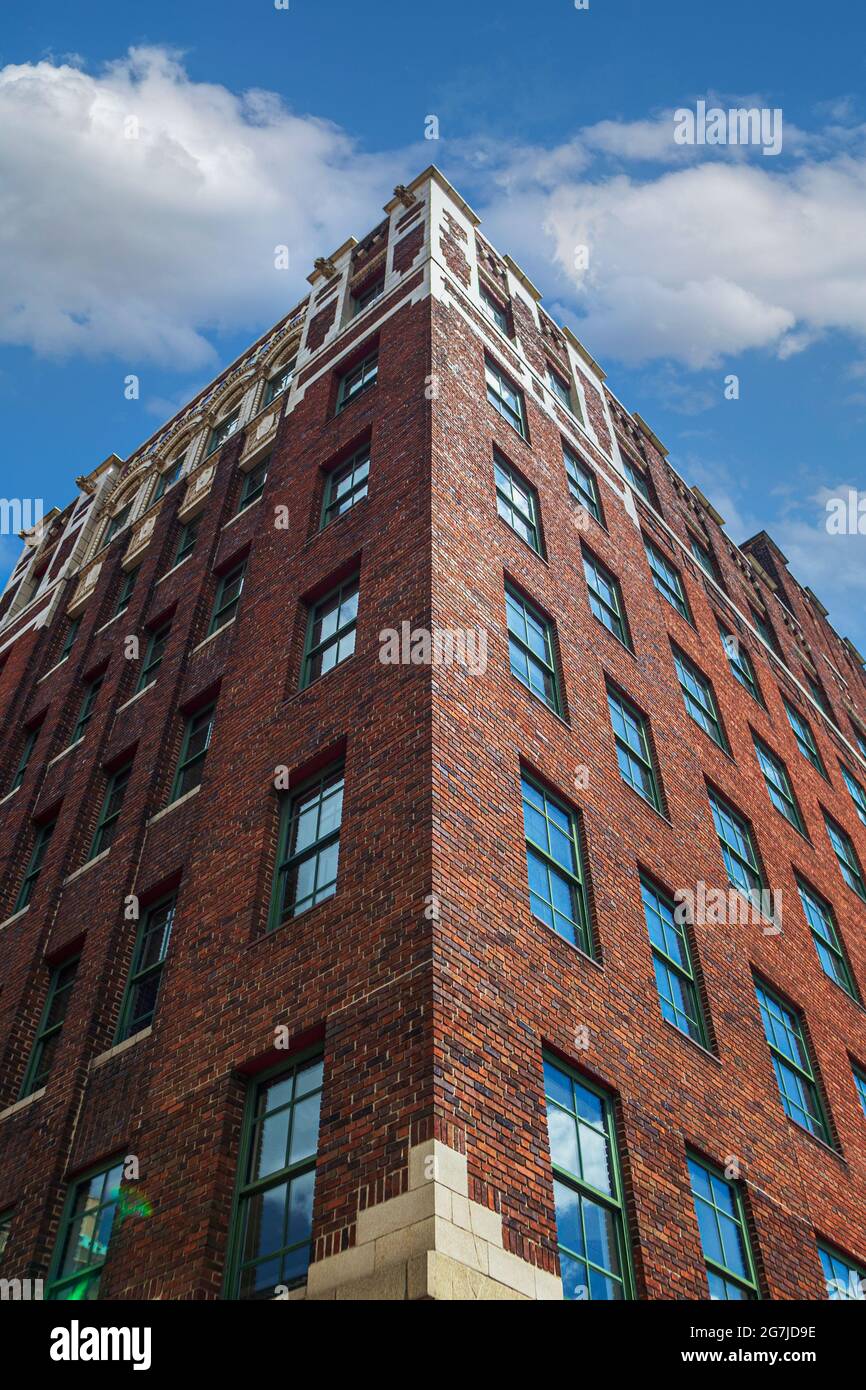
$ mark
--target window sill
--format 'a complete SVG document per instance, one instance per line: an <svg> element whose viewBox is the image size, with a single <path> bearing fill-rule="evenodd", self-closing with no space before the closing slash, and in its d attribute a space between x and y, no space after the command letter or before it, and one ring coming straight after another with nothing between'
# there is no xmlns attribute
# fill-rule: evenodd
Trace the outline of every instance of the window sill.
<svg viewBox="0 0 866 1390"><path fill-rule="evenodd" d="M88 860L78 868L63 879L62 884L63 887L67 886L81 876L89 869L106 859L110 853L110 845L109 848L103 851L98 855Z"/></svg>
<svg viewBox="0 0 866 1390"><path fill-rule="evenodd" d="M47 679L68 660L68 656L64 657L45 673L37 682L38 684Z"/></svg>
<svg viewBox="0 0 866 1390"><path fill-rule="evenodd" d="M150 682L140 690L138 691L116 710L117 715L131 705L150 690L156 684L155 680Z"/></svg>
<svg viewBox="0 0 866 1390"><path fill-rule="evenodd" d="M0 931L14 923L25 915L29 910L30 904L28 903L22 908L15 912L1 923L0 921Z"/></svg>
<svg viewBox="0 0 866 1390"><path fill-rule="evenodd" d="M309 535L305 543L305 548L316 541L318 537L353 515L369 499L367 494L345 511L318 525L311 535Z"/></svg>
<svg viewBox="0 0 866 1390"><path fill-rule="evenodd" d="M494 412L499 420L510 429L513 434L518 438L530 449L531 446L528 434L522 433L506 416L501 413L495 405L488 399L487 403Z"/></svg>
<svg viewBox="0 0 866 1390"><path fill-rule="evenodd" d="M310 691L318 688L327 678L335 673L344 669L347 665L355 660L356 652L353 653L328 671L318 676L308 683L300 687L289 696L284 703L288 704L301 698Z"/></svg>
<svg viewBox="0 0 866 1390"><path fill-rule="evenodd" d="M848 1171L849 1166L841 1151L826 1141L815 1135L794 1120L782 1110L789 1125L794 1131L808 1140L833 1157Z"/></svg>
<svg viewBox="0 0 866 1390"><path fill-rule="evenodd" d="M667 814L656 806L646 797L627 782L621 777L620 779L622 783L640 802L643 805L663 822L667 826L672 829L674 825Z"/></svg>
<svg viewBox="0 0 866 1390"><path fill-rule="evenodd" d="M192 557L188 555L179 561L168 571L157 580L155 587L167 579L186 563Z"/></svg>
<svg viewBox="0 0 866 1390"><path fill-rule="evenodd" d="M151 1035L153 1026L149 1026L105 1051L92 1059L89 1065L89 1070L95 1070L122 1054Z"/></svg>
<svg viewBox="0 0 866 1390"><path fill-rule="evenodd" d="M601 629L607 633L608 637L616 643L618 647L624 651L633 659L637 661L637 655L633 648L624 642L593 613L590 608L590 613L594 621Z"/></svg>
<svg viewBox="0 0 866 1390"><path fill-rule="evenodd" d="M497 516L499 521L520 544L540 561L549 569L550 568L549 561L546 555L538 550L522 537L497 511Z"/></svg>
<svg viewBox="0 0 866 1390"><path fill-rule="evenodd" d="M698 1042L673 1024L661 1014L662 1024L670 1031L700 1053L704 1057L720 1068L723 1066L717 1054L704 1044Z"/></svg>
<svg viewBox="0 0 866 1390"><path fill-rule="evenodd" d="M0 1122L24 1109L44 1096L46 1089L47 1088L43 1087L22 1098L1 1112L0 1113Z"/></svg>
<svg viewBox="0 0 866 1390"><path fill-rule="evenodd" d="M180 806L188 802L200 792L200 784L189 792L173 801L149 818L146 824L148 827L156 823Z"/></svg>
<svg viewBox="0 0 866 1390"><path fill-rule="evenodd" d="M116 614L94 632L94 636L100 635L103 632L121 617L122 617L127 610L125 608Z"/></svg>
<svg viewBox="0 0 866 1390"><path fill-rule="evenodd" d="M256 505L262 501L262 494L249 502L224 524L221 528L222 531L226 530L240 518L245 515Z"/></svg>
<svg viewBox="0 0 866 1390"><path fill-rule="evenodd" d="M21 783L18 785L0 799L0 807L14 796L20 788Z"/></svg>
<svg viewBox="0 0 866 1390"><path fill-rule="evenodd" d="M363 387L358 391L349 399L338 405L335 414L335 418L338 418L347 410L360 399L375 389L378 384L378 380Z"/></svg>
<svg viewBox="0 0 866 1390"><path fill-rule="evenodd" d="M51 767L65 757L74 750L83 742L84 736L71 744L48 762L47 767Z"/></svg>
<svg viewBox="0 0 866 1390"><path fill-rule="evenodd" d="M564 716L555 710L544 700L533 691L510 670L511 677L531 699L545 709L548 713L565 727L571 731L571 724Z"/></svg>
<svg viewBox="0 0 866 1390"><path fill-rule="evenodd" d="M204 639L192 649L190 655L200 650L212 641L227 629L235 622L235 618L232 617Z"/></svg>

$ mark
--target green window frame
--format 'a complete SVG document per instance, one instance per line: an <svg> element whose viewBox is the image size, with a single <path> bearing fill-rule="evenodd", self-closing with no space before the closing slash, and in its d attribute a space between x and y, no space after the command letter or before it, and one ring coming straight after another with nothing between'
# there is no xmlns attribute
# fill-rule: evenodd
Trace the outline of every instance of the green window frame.
<svg viewBox="0 0 866 1390"><path fill-rule="evenodd" d="M240 409L238 408L217 422L211 431L205 456L209 457L223 446L233 435L238 429L240 417Z"/></svg>
<svg viewBox="0 0 866 1390"><path fill-rule="evenodd" d="M825 779L829 780L811 726L807 720L783 697L783 703L800 752Z"/></svg>
<svg viewBox="0 0 866 1390"><path fill-rule="evenodd" d="M866 826L866 790L844 763L840 762L840 767L844 781L854 803L857 814L862 823Z"/></svg>
<svg viewBox="0 0 866 1390"><path fill-rule="evenodd" d="M262 496L268 475L271 455L269 453L244 475L237 508L238 514L254 503Z"/></svg>
<svg viewBox="0 0 866 1390"><path fill-rule="evenodd" d="M132 501L130 501L116 513L109 518L102 543L102 548L108 545L121 530L127 525L132 508Z"/></svg>
<svg viewBox="0 0 866 1390"><path fill-rule="evenodd" d="M337 401L337 414L343 410L364 392L376 384L378 379L378 364L379 356L377 347L360 362L340 377Z"/></svg>
<svg viewBox="0 0 866 1390"><path fill-rule="evenodd" d="M136 690L141 691L155 679L163 659L172 624L168 621L153 629L150 633L144 662Z"/></svg>
<svg viewBox="0 0 866 1390"><path fill-rule="evenodd" d="M241 1300L273 1299L276 1287L298 1287L306 1281L310 1259L320 1112L323 1083L323 1059L320 1049L249 1083L241 1137L238 1173L230 1232L226 1297Z"/></svg>
<svg viewBox="0 0 866 1390"><path fill-rule="evenodd" d="M693 625L691 613L681 575L678 569L670 563L660 550L645 537L645 546L653 584L657 592L688 622Z"/></svg>
<svg viewBox="0 0 866 1390"><path fill-rule="evenodd" d="M563 443L563 460L570 494L600 525L604 524L596 478L589 468L580 460L571 448Z"/></svg>
<svg viewBox="0 0 866 1390"><path fill-rule="evenodd" d="M804 681L814 701L828 716L832 717L832 711L825 692L817 680L804 668L803 673Z"/></svg>
<svg viewBox="0 0 866 1390"><path fill-rule="evenodd" d="M186 458L186 452L172 462L168 468L158 474L156 487L154 492L153 501L159 500L180 478Z"/></svg>
<svg viewBox="0 0 866 1390"><path fill-rule="evenodd" d="M138 566L128 571L122 572L117 598L114 610L113 617L117 617L127 609L132 598L138 574Z"/></svg>
<svg viewBox="0 0 866 1390"><path fill-rule="evenodd" d="M169 946L174 920L176 900L172 894L149 906L140 921L118 1023L116 1043L120 1043L151 1026L157 1007L162 974Z"/></svg>
<svg viewBox="0 0 866 1390"><path fill-rule="evenodd" d="M752 1252L744 1203L740 1185L724 1177L722 1170L689 1152L686 1157L695 1214L699 1230L708 1283L710 1299L714 1301L752 1301L760 1298L755 1264Z"/></svg>
<svg viewBox="0 0 866 1390"><path fill-rule="evenodd" d="M0 1263L3 1260L8 1246L11 1229L12 1215L12 1207L0 1212Z"/></svg>
<svg viewBox="0 0 866 1390"><path fill-rule="evenodd" d="M96 700L104 680L104 674L100 674L87 683L74 728L70 746L74 746L84 737L87 727L92 717Z"/></svg>
<svg viewBox="0 0 866 1390"><path fill-rule="evenodd" d="M370 446L366 443L353 453L351 457L333 469L326 475L323 502L321 528L326 527L332 520L348 511L368 495L368 488L370 464Z"/></svg>
<svg viewBox="0 0 866 1390"><path fill-rule="evenodd" d="M651 742L648 719L620 692L609 685L607 689L608 704L620 773L623 781L660 813L664 810Z"/></svg>
<svg viewBox="0 0 866 1390"><path fill-rule="evenodd" d="M566 1300L619 1301L635 1297L623 1189L612 1096L547 1054L543 1058L545 1096L563 1296Z"/></svg>
<svg viewBox="0 0 866 1390"><path fill-rule="evenodd" d="M823 1244L819 1243L818 1250L825 1282L827 1297L829 1301L866 1301L866 1269L847 1256L843 1256L835 1249Z"/></svg>
<svg viewBox="0 0 866 1390"><path fill-rule="evenodd" d="M28 905L32 897L56 823L56 818L39 824L35 829L33 847L26 871L21 884L13 912L16 913Z"/></svg>
<svg viewBox="0 0 866 1390"><path fill-rule="evenodd" d="M270 404L287 390L293 378L296 363L296 359L292 359L276 371L266 382L264 394L264 405Z"/></svg>
<svg viewBox="0 0 866 1390"><path fill-rule="evenodd" d="M51 1300L90 1301L98 1298L100 1279L108 1254L111 1237L118 1211L122 1211L121 1191L124 1167L122 1158L116 1158L78 1178L70 1185L61 1220L49 1284L46 1295Z"/></svg>
<svg viewBox="0 0 866 1390"><path fill-rule="evenodd" d="M510 337L508 314L506 310L480 280L479 282L479 291L482 310L487 318L506 336Z"/></svg>
<svg viewBox="0 0 866 1390"><path fill-rule="evenodd" d="M800 834L806 835L805 826L800 808L784 762L754 733L753 738L756 754L765 782L771 803Z"/></svg>
<svg viewBox="0 0 866 1390"><path fill-rule="evenodd" d="M715 827L730 885L741 891L753 901L766 890L751 824L713 789L709 789L708 794Z"/></svg>
<svg viewBox="0 0 866 1390"><path fill-rule="evenodd" d="M529 440L526 419L525 402L523 393L502 370L493 359L485 354L485 375L487 400L503 418L524 440Z"/></svg>
<svg viewBox="0 0 866 1390"><path fill-rule="evenodd" d="M684 922L679 921L673 900L645 876L641 874L640 883L645 920L651 947L656 985L662 1016L677 1029L705 1048L709 1045L691 947Z"/></svg>
<svg viewBox="0 0 866 1390"><path fill-rule="evenodd" d="M80 626L80 617L67 620L67 627L63 645L61 651L58 664L67 658L70 652Z"/></svg>
<svg viewBox="0 0 866 1390"><path fill-rule="evenodd" d="M562 710L559 673L554 640L554 629L552 621L543 616L535 607L507 583L505 593L510 665L512 674L555 713L560 714Z"/></svg>
<svg viewBox="0 0 866 1390"><path fill-rule="evenodd" d="M824 973L859 1003L859 998L847 958L840 939L833 911L829 904L799 876L795 876L803 910Z"/></svg>
<svg viewBox="0 0 866 1390"><path fill-rule="evenodd" d="M234 618L239 604L244 584L247 557L222 574L219 578L207 635L212 635Z"/></svg>
<svg viewBox="0 0 866 1390"><path fill-rule="evenodd" d="M356 574L337 586L311 607L308 616L304 655L302 666L301 688L304 689L353 655L355 650L359 592L359 576Z"/></svg>
<svg viewBox="0 0 866 1390"><path fill-rule="evenodd" d="M678 647L672 646L674 662L687 714L724 752L729 753L729 746L719 711L712 683L694 663Z"/></svg>
<svg viewBox="0 0 866 1390"><path fill-rule="evenodd" d="M833 1143L809 1048L804 1037L801 1013L786 1005L767 985L756 981L756 992L762 1021L783 1108L792 1121L828 1145Z"/></svg>
<svg viewBox="0 0 866 1390"><path fill-rule="evenodd" d="M282 799L277 861L271 905L269 928L273 929L333 896L337 890L344 784L344 772L341 764L324 771L314 779Z"/></svg>
<svg viewBox="0 0 866 1390"><path fill-rule="evenodd" d="M588 591L588 601L593 616L627 648L633 650L620 583L605 566L590 552L582 547L583 568Z"/></svg>
<svg viewBox="0 0 866 1390"><path fill-rule="evenodd" d="M625 475L634 490L638 492L646 503L653 505L649 481L644 472L635 465L626 457L622 455L622 464Z"/></svg>
<svg viewBox="0 0 866 1390"><path fill-rule="evenodd" d="M494 476L498 514L515 533L538 554L544 556L544 551L540 521L540 512L537 490L494 448L493 457Z"/></svg>
<svg viewBox="0 0 866 1390"><path fill-rule="evenodd" d="M549 386L554 395L569 413L574 414L573 395L567 380L548 362L547 367L547 378Z"/></svg>
<svg viewBox="0 0 866 1390"><path fill-rule="evenodd" d="M521 777L521 785L530 908L534 916L590 957L594 954L591 933L578 819L575 812L524 772Z"/></svg>
<svg viewBox="0 0 866 1390"><path fill-rule="evenodd" d="M385 277L383 273L371 283L362 287L358 293L352 295L353 315L355 318L379 298L383 294L385 286Z"/></svg>
<svg viewBox="0 0 866 1390"><path fill-rule="evenodd" d="M79 962L77 957L51 968L46 999L26 1069L20 1094L22 1099L43 1088L47 1082L59 1045Z"/></svg>
<svg viewBox="0 0 866 1390"><path fill-rule="evenodd" d="M866 1072L855 1065L851 1067L855 1088L865 1118L866 1116Z"/></svg>
<svg viewBox="0 0 866 1390"><path fill-rule="evenodd" d="M10 791L16 790L23 782L41 727L41 723L25 731L21 753L10 786Z"/></svg>
<svg viewBox="0 0 866 1390"><path fill-rule="evenodd" d="M866 735L852 724L852 728L856 742L862 755L866 758Z"/></svg>
<svg viewBox="0 0 866 1390"><path fill-rule="evenodd" d="M762 707L764 703L753 664L749 652L740 638L719 622L718 624L722 643L732 675L748 692Z"/></svg>
<svg viewBox="0 0 866 1390"><path fill-rule="evenodd" d="M778 644L768 616L750 605L750 612L752 619L752 624L766 645L774 651L778 652Z"/></svg>
<svg viewBox="0 0 866 1390"><path fill-rule="evenodd" d="M714 558L709 547L690 532L689 533L690 546L693 557L704 573L713 579L717 580L717 573Z"/></svg>
<svg viewBox="0 0 866 1390"><path fill-rule="evenodd" d="M109 775L108 781L88 859L94 858L111 847L122 808L127 786L132 772L131 760Z"/></svg>
<svg viewBox="0 0 866 1390"><path fill-rule="evenodd" d="M199 518L195 517L181 526L172 567L176 567L192 554L197 540Z"/></svg>
<svg viewBox="0 0 866 1390"><path fill-rule="evenodd" d="M204 768L204 763L211 741L215 716L216 704L212 703L186 717L181 751L172 787L170 802L175 801L201 784Z"/></svg>
<svg viewBox="0 0 866 1390"><path fill-rule="evenodd" d="M825 825L830 842L836 856L842 876L847 885L864 901L866 901L866 887L861 866L852 841L846 832L828 813L824 812Z"/></svg>

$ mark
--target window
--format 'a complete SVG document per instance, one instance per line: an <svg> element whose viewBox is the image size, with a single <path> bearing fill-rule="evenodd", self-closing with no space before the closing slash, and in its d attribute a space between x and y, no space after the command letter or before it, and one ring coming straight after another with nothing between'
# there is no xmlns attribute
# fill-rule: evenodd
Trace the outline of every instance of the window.
<svg viewBox="0 0 866 1390"><path fill-rule="evenodd" d="M555 713L561 712L558 674L553 635L553 625L511 587L506 585L505 595L511 672Z"/></svg>
<svg viewBox="0 0 866 1390"><path fill-rule="evenodd" d="M558 400L569 412L574 413L572 393L568 382L548 364L547 373L549 386Z"/></svg>
<svg viewBox="0 0 866 1390"><path fill-rule="evenodd" d="M803 1034L800 1017L764 985L757 983L756 988L763 1026L770 1052L784 1110L793 1121L829 1145L831 1140L810 1057Z"/></svg>
<svg viewBox="0 0 866 1390"><path fill-rule="evenodd" d="M589 605L594 617L608 629L625 646L631 648L631 641L626 619L623 601L619 582L601 563L596 557L584 549L583 554L584 573L588 589Z"/></svg>
<svg viewBox="0 0 866 1390"><path fill-rule="evenodd" d="M115 1160L71 1186L60 1228L53 1276L46 1295L51 1300L89 1301L99 1298L100 1276L107 1257L115 1217L120 1204L120 1192L123 1175L123 1160Z"/></svg>
<svg viewBox="0 0 866 1390"><path fill-rule="evenodd" d="M249 1086L242 1141L239 1180L233 1215L228 1295L240 1299L272 1299L276 1286L295 1286L306 1279L310 1256L316 1160L323 1075L322 1057L311 1057Z"/></svg>
<svg viewBox="0 0 866 1390"><path fill-rule="evenodd" d="M107 546L120 531L127 525L132 508L132 501L130 501L117 512L109 518L102 544L103 546Z"/></svg>
<svg viewBox="0 0 866 1390"><path fill-rule="evenodd" d="M342 767L331 769L284 801L280 832L278 860L270 926L275 927L333 896L336 891L344 782Z"/></svg>
<svg viewBox="0 0 866 1390"><path fill-rule="evenodd" d="M329 473L326 478L323 504L322 523L323 527L338 516L342 515L367 496L370 461L370 452L369 445L364 445L347 460Z"/></svg>
<svg viewBox="0 0 866 1390"><path fill-rule="evenodd" d="M622 460L623 470L632 487L639 493L646 502L652 505L652 499L649 480L644 472L633 464L624 454Z"/></svg>
<svg viewBox="0 0 866 1390"><path fill-rule="evenodd" d="M159 473L153 499L155 501L161 498L179 479L183 470L186 454L182 454L170 464L164 472Z"/></svg>
<svg viewBox="0 0 866 1390"><path fill-rule="evenodd" d="M853 998L858 999L850 969L840 941L832 909L827 902L798 878L797 885L805 916L824 972Z"/></svg>
<svg viewBox="0 0 866 1390"><path fill-rule="evenodd" d="M805 829L800 809L785 765L758 737L753 735L757 757L763 773L769 796L773 805L789 822L796 830L805 835Z"/></svg>
<svg viewBox="0 0 866 1390"><path fill-rule="evenodd" d="M864 757L866 757L866 735L857 728L852 725L854 736L860 750Z"/></svg>
<svg viewBox="0 0 866 1390"><path fill-rule="evenodd" d="M710 789L709 797L713 818L730 884L752 898L763 891L763 880L751 827L737 812L714 791Z"/></svg>
<svg viewBox="0 0 866 1390"><path fill-rule="evenodd" d="M208 636L213 634L232 620L235 616L243 588L246 564L246 558L220 576L208 631Z"/></svg>
<svg viewBox="0 0 866 1390"><path fill-rule="evenodd" d="M674 646L673 653L675 666L687 713L713 740L724 752L729 751L712 684L681 650Z"/></svg>
<svg viewBox="0 0 866 1390"><path fill-rule="evenodd" d="M615 1301L632 1297L623 1195L611 1097L546 1057L544 1061L545 1093L556 1212L557 1236L565 1300Z"/></svg>
<svg viewBox="0 0 866 1390"><path fill-rule="evenodd" d="M568 447L563 444L563 457L570 493L592 516L598 523L603 524L601 508L596 480L594 476Z"/></svg>
<svg viewBox="0 0 866 1390"><path fill-rule="evenodd" d="M80 618L68 619L64 641L60 654L59 661L65 660L69 654L72 647L80 625Z"/></svg>
<svg viewBox="0 0 866 1390"><path fill-rule="evenodd" d="M716 569L712 553L706 544L702 542L689 532L692 555L704 572L712 578L716 579Z"/></svg>
<svg viewBox="0 0 866 1390"><path fill-rule="evenodd" d="M127 786L131 775L132 765L131 761L110 775L94 838L88 858L93 858L110 848L121 811Z"/></svg>
<svg viewBox="0 0 866 1390"><path fill-rule="evenodd" d="M532 913L548 926L587 954L593 955L577 819L575 813L524 773L521 780L530 906Z"/></svg>
<svg viewBox="0 0 866 1390"><path fill-rule="evenodd" d="M777 651L777 642L771 625L768 616L764 613L750 606L750 612L752 619L753 625L766 645L772 649Z"/></svg>
<svg viewBox="0 0 866 1390"><path fill-rule="evenodd" d="M28 905L32 897L56 823L56 819L38 825L35 830L34 843L27 869L24 876L14 908L14 912L18 912Z"/></svg>
<svg viewBox="0 0 866 1390"><path fill-rule="evenodd" d="M853 1077L857 1094L865 1117L866 1115L866 1073L855 1066L853 1069Z"/></svg>
<svg viewBox="0 0 866 1390"><path fill-rule="evenodd" d="M134 590L138 573L138 568L122 573L113 616L117 617L127 609L131 600Z"/></svg>
<svg viewBox="0 0 866 1390"><path fill-rule="evenodd" d="M170 798L173 802L201 784L205 759L211 739L215 714L214 704L191 715L186 719L181 753Z"/></svg>
<svg viewBox="0 0 866 1390"><path fill-rule="evenodd" d="M180 564L193 552L196 543L199 521L197 517L182 525L173 562L173 566Z"/></svg>
<svg viewBox="0 0 866 1390"><path fill-rule="evenodd" d="M385 283L385 279L384 274L369 284L360 288L359 293L352 295L354 315L356 316L361 313L383 294Z"/></svg>
<svg viewBox="0 0 866 1390"><path fill-rule="evenodd" d="M241 410L237 409L217 423L212 430L209 439L205 457L208 457L222 447L238 428Z"/></svg>
<svg viewBox="0 0 866 1390"><path fill-rule="evenodd" d="M690 947L684 924L678 921L674 903L648 880L641 876L641 890L645 919L651 945L656 983L662 1015L668 1022L703 1046L707 1044L706 1034Z"/></svg>
<svg viewBox="0 0 866 1390"><path fill-rule="evenodd" d="M662 810L661 798L652 756L647 719L627 699L608 686L608 702L620 771L623 781L645 799L658 811Z"/></svg>
<svg viewBox="0 0 866 1390"><path fill-rule="evenodd" d="M692 621L688 604L680 573L652 543L645 539L645 546L654 586L659 593L688 621Z"/></svg>
<svg viewBox="0 0 866 1390"><path fill-rule="evenodd" d="M859 819L866 825L866 790L845 765L840 763L843 778L853 800Z"/></svg>
<svg viewBox="0 0 866 1390"><path fill-rule="evenodd" d="M168 949L175 912L175 898L171 896L147 908L139 926L131 966L120 1017L117 1039L118 1044L151 1026L157 1004L161 976Z"/></svg>
<svg viewBox="0 0 866 1390"><path fill-rule="evenodd" d="M749 653L740 639L719 622L720 634L731 672L735 678L750 694L758 703L763 704L759 685Z"/></svg>
<svg viewBox="0 0 866 1390"><path fill-rule="evenodd" d="M525 404L522 391L515 387L491 358L485 356L485 376L488 401L523 439L528 439L525 411Z"/></svg>
<svg viewBox="0 0 866 1390"><path fill-rule="evenodd" d="M378 374L378 350L375 350L354 367L341 377L338 391L337 412L339 413L362 393L376 383Z"/></svg>
<svg viewBox="0 0 866 1390"><path fill-rule="evenodd" d="M87 684L73 732L70 746L74 745L83 738L92 716L96 700L104 678L104 674L100 674Z"/></svg>
<svg viewBox="0 0 866 1390"><path fill-rule="evenodd" d="M23 782L32 753L38 737L41 724L25 731L21 754L11 784L10 791L18 788Z"/></svg>
<svg viewBox="0 0 866 1390"><path fill-rule="evenodd" d="M825 1280L828 1299L832 1301L866 1301L866 1271L848 1258L825 1246L819 1245L818 1249Z"/></svg>
<svg viewBox="0 0 866 1390"><path fill-rule="evenodd" d="M852 841L845 831L825 812L825 822L829 839L836 855L842 875L847 885L866 901L866 888L861 867Z"/></svg>
<svg viewBox="0 0 866 1390"><path fill-rule="evenodd" d="M142 690L155 679L163 658L170 633L170 620L152 631L149 638L145 659L138 685L138 690Z"/></svg>
<svg viewBox="0 0 866 1390"><path fill-rule="evenodd" d="M78 963L77 958L54 967L51 971L46 1001L37 1031L21 1091L22 1099L41 1089L46 1083L58 1048L76 974Z"/></svg>
<svg viewBox="0 0 866 1390"><path fill-rule="evenodd" d="M806 719L797 712L784 698L783 703L798 746L802 754L822 776L827 777L826 771L817 746L811 726Z"/></svg>
<svg viewBox="0 0 866 1390"><path fill-rule="evenodd" d="M759 1296L741 1192L738 1185L724 1178L720 1171L691 1155L686 1155L691 1189L700 1234L711 1300L756 1300Z"/></svg>
<svg viewBox="0 0 866 1390"><path fill-rule="evenodd" d="M291 383L294 375L295 359L293 359L277 370L266 382L264 396L264 405L269 404L286 391Z"/></svg>
<svg viewBox="0 0 866 1390"><path fill-rule="evenodd" d="M360 578L356 575L341 584L310 609L308 621L301 685L304 688L351 656L355 650Z"/></svg>
<svg viewBox="0 0 866 1390"><path fill-rule="evenodd" d="M826 695L824 691L816 679L812 677L810 673L804 669L803 672L803 677L805 684L813 699L823 711L829 715L832 714Z"/></svg>
<svg viewBox="0 0 866 1390"><path fill-rule="evenodd" d="M543 555L537 491L494 449L494 473L498 514L536 553Z"/></svg>
<svg viewBox="0 0 866 1390"><path fill-rule="evenodd" d="M487 318L506 336L510 336L508 316L505 309L486 288L483 283L479 283L480 299L482 309Z"/></svg>
<svg viewBox="0 0 866 1390"><path fill-rule="evenodd" d="M237 511L241 512L262 496L269 469L270 457L269 454L244 475Z"/></svg>
<svg viewBox="0 0 866 1390"><path fill-rule="evenodd" d="M0 1213L0 1263L3 1259L8 1245L11 1228L12 1210L7 1210Z"/></svg>

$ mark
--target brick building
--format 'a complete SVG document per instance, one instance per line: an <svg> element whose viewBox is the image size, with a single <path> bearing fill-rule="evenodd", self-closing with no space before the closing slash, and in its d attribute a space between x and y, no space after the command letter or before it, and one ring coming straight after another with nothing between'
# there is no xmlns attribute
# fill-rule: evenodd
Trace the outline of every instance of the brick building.
<svg viewBox="0 0 866 1390"><path fill-rule="evenodd" d="M866 1224L866 686L862 660L764 532L737 548L709 500L679 477L651 428L617 401L588 350L546 314L527 275L487 243L470 208L435 168L389 200L380 226L315 263L309 297L129 460L112 456L79 480L75 500L33 528L0 603L2 971L0 1011L0 1276L44 1280L49 1298L621 1298L662 1299L863 1297Z"/></svg>

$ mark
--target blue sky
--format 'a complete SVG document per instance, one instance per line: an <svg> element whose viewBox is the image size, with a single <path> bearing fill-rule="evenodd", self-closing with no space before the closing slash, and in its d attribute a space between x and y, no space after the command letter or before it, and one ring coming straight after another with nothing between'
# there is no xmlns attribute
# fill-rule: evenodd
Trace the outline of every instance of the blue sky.
<svg viewBox="0 0 866 1390"><path fill-rule="evenodd" d="M765 526L788 554L796 574L826 601L834 624L866 651L866 536L828 536L824 501L846 487L862 489L866 408L866 102L866 23L855 4L768 0L706 5L595 0L582 12L569 0L411 6L392 0L290 0L287 12L264 0L74 4L47 0L4 17L0 26L0 407L3 417L2 496L42 496L46 507L69 500L71 480L113 451L125 456L218 369L303 295L313 258L374 225L394 184L435 161L475 207L493 244L513 255L543 291L547 309L571 325L607 371L614 392L645 416L670 449L673 464L714 499L736 541ZM777 158L752 147L682 148L672 140L673 111L698 102L782 108L784 144ZM5 575L19 543L0 536L0 575ZM276 243L290 246L290 270L273 270ZM140 376L140 400L123 398L126 374ZM739 376L739 400L724 399L724 378ZM574 268L577 245L589 246L589 269ZM439 140L423 138L428 115L439 118ZM137 122L137 139L123 138L129 116Z"/></svg>

